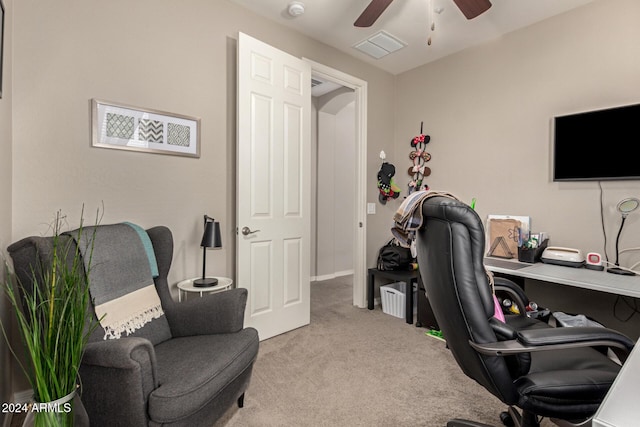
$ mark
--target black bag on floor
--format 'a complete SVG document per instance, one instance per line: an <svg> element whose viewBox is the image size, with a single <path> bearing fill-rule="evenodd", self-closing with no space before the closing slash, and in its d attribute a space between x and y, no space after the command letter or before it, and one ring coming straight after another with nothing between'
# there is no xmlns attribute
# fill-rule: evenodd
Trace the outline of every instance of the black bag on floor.
<svg viewBox="0 0 640 427"><path fill-rule="evenodd" d="M410 249L400 246L394 238L380 249L377 262L377 270L409 270L413 261Z"/></svg>

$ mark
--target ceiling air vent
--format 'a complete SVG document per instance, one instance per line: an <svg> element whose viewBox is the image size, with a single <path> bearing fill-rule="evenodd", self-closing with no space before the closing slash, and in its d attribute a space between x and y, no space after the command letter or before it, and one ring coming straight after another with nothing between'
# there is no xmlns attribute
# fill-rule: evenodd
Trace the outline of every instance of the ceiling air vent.
<svg viewBox="0 0 640 427"><path fill-rule="evenodd" d="M320 80L313 78L311 78L311 86L312 88L319 85L323 84L324 82Z"/></svg>
<svg viewBox="0 0 640 427"><path fill-rule="evenodd" d="M370 56L376 59L379 59L408 45L395 37L384 31L380 31L367 39L353 46L353 47Z"/></svg>

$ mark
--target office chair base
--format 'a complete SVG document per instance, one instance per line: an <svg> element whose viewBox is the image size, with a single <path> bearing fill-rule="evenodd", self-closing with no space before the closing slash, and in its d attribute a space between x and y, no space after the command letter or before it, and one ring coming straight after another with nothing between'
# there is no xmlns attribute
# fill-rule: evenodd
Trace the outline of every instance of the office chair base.
<svg viewBox="0 0 640 427"><path fill-rule="evenodd" d="M446 426L449 427L492 427L492 426L485 424L466 420L458 419L453 419L448 422Z"/></svg>
<svg viewBox="0 0 640 427"><path fill-rule="evenodd" d="M509 406L507 411L500 413L500 419L504 426L509 427L539 427L538 417L534 414L524 410L522 414L513 406Z"/></svg>
<svg viewBox="0 0 640 427"><path fill-rule="evenodd" d="M503 425L507 427L515 427L515 424L512 415L507 411L505 411L500 414L500 419Z"/></svg>

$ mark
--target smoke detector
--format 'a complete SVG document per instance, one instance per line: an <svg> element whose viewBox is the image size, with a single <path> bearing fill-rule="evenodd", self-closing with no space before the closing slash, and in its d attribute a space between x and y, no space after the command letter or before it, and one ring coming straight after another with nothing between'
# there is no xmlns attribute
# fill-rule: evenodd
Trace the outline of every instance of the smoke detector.
<svg viewBox="0 0 640 427"><path fill-rule="evenodd" d="M293 17L297 17L304 14L305 10L305 8L304 4L300 2L295 1L290 3L289 2L288 8L287 10L289 15Z"/></svg>

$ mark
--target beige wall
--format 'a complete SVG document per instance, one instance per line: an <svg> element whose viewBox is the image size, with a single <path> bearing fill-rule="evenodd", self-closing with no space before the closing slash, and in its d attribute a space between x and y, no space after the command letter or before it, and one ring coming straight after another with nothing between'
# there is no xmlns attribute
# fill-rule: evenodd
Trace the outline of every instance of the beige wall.
<svg viewBox="0 0 640 427"><path fill-rule="evenodd" d="M356 192L355 167L356 136L355 125L355 95L353 91L340 89L322 96L318 99L317 168L317 218L315 232L316 251L314 275L322 281L337 275L353 274L353 255L356 224L348 219L355 216L355 196Z"/></svg>
<svg viewBox="0 0 640 427"><path fill-rule="evenodd" d="M395 153L408 167L409 140L419 132L420 120L425 122L425 131L433 137L426 149L433 155L429 165L434 173L427 181L433 189L450 191L467 201L477 197L477 210L483 219L489 214L530 215L534 230L550 232L552 245L578 248L584 251L603 252L603 239L600 221L600 194L597 182L553 183L550 177L550 126L552 117L568 113L640 102L640 2L633 0L599 0L581 8L505 36L494 41L400 75L397 79ZM614 207L621 198L632 196L640 197L640 181L603 182L604 212L610 260L615 261L614 243L620 219ZM629 217L620 247L640 246L640 213ZM585 153L588 157L584 163L585 169L598 162L598 153ZM635 252L628 261L640 261L640 252ZM607 141L602 141L602 150L607 150Z"/></svg>
<svg viewBox="0 0 640 427"><path fill-rule="evenodd" d="M2 0L5 9L3 57L2 90L2 99L0 99L0 261L7 260L6 248L11 242L11 176L12 166L11 162L12 154L12 113L11 109L12 97L11 83L12 79L12 22L13 0ZM4 337L0 333L0 402L11 402L11 373L10 365L11 357ZM11 319L9 308L4 292L0 292L0 319L2 325L9 326ZM5 278L4 262L0 268L0 284ZM4 421L5 413L0 413L0 426Z"/></svg>
<svg viewBox="0 0 640 427"><path fill-rule="evenodd" d="M242 31L299 57L304 56L369 82L369 145L375 151L391 141L393 133L393 104L381 101L393 98L393 76L369 66L333 49L276 25L226 1L192 0L177 2L144 0L133 3L123 0L105 2L65 0L54 5L28 0L15 5L15 97L19 100L14 107L13 238L45 232L55 210L61 209L68 214L71 226L77 224L81 207L85 206L87 221L93 221L93 212L104 204L104 223L129 220L145 226L165 224L174 232L175 252L170 281L197 275L201 264L201 252L198 246L202 214L208 214L222 221L224 249L207 258L209 273L234 275L235 107L235 53L237 33ZM195 116L202 117L202 146L200 159L90 148L89 103L91 97Z"/></svg>

